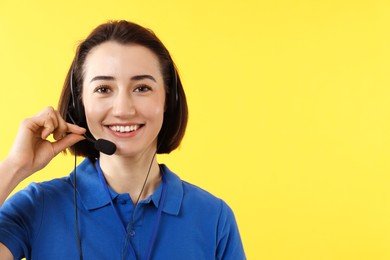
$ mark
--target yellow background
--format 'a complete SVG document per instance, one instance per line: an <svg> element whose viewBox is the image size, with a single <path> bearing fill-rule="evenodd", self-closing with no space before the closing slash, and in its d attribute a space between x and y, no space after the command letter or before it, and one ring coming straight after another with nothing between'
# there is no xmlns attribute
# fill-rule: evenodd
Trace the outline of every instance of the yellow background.
<svg viewBox="0 0 390 260"><path fill-rule="evenodd" d="M184 179L200 186L222 198L234 209L248 259L295 259L299 260L336 259L390 259L390 101L389 75L390 55L390 1L330 0L325 1L297 0L250 0L230 1L194 0L190 1L174 0L83 1L79 0L55 1L26 1L0 0L0 158L4 158L9 150L21 120L34 114L48 105L56 106L62 84L78 43L97 25L110 19L128 19L153 29L170 50L179 68L188 98L190 118L187 134L181 148L168 156L160 156L158 161L166 163ZM18 190L31 181L39 181L66 175L72 170L73 157L60 155L50 165L21 184Z"/></svg>

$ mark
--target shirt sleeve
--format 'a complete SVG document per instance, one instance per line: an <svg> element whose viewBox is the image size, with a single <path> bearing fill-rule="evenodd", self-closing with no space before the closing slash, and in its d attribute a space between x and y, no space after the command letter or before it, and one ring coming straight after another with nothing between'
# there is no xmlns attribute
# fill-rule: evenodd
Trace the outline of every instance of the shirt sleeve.
<svg viewBox="0 0 390 260"><path fill-rule="evenodd" d="M230 259L239 260L246 259L240 235L233 211L231 209L224 201L221 201L222 205L217 228L218 235L217 248L216 259L221 260L226 260Z"/></svg>
<svg viewBox="0 0 390 260"><path fill-rule="evenodd" d="M43 195L38 185L33 183L26 188L16 193L4 202L4 203L0 208L0 240L12 253L15 259L29 258L31 250L31 241L36 230L39 230L43 206Z"/></svg>

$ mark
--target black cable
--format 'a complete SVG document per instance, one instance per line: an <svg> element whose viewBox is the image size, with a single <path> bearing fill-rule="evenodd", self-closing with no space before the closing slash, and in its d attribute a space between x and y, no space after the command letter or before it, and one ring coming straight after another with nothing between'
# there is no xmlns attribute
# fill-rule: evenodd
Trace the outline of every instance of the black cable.
<svg viewBox="0 0 390 260"><path fill-rule="evenodd" d="M78 219L78 213L77 198L77 194L76 190L77 184L76 175L77 157L76 155L77 153L75 149L74 156L74 203L75 221L75 225L77 240L79 255L79 259L82 260L83 260L83 256L82 252L81 241L79 230Z"/></svg>
<svg viewBox="0 0 390 260"><path fill-rule="evenodd" d="M140 192L136 201L133 208L132 214L130 220L130 229L132 229L134 224L134 215L136 207L137 206L141 196L143 192L147 182L148 178L150 174L151 168L153 164L153 162L157 153L157 150L154 154L150 163L146 177ZM123 260L126 254L127 248L127 242L129 238L129 232L126 232L126 236L123 250L122 259ZM137 260L137 254L136 256L135 254L136 260ZM133 245L131 241L130 239L130 243ZM133 252L136 254L135 251Z"/></svg>

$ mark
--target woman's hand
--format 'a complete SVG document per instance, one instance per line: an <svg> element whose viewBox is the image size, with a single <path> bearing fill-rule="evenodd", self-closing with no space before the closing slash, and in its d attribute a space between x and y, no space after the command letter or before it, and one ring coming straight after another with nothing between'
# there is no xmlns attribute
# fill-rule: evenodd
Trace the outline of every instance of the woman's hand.
<svg viewBox="0 0 390 260"><path fill-rule="evenodd" d="M12 164L18 175L18 180L23 180L35 172L45 167L56 155L70 146L84 139L83 135L86 130L76 125L68 123L60 116L59 112L55 110L51 107L47 107L33 117L23 120L19 129L13 146L5 161L8 161L8 165ZM46 139L52 134L55 141L51 142Z"/></svg>

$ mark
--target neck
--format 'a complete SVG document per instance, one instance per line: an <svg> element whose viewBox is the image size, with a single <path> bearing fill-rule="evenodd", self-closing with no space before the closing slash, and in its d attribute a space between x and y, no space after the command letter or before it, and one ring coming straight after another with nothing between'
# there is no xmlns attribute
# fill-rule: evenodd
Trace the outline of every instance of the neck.
<svg viewBox="0 0 390 260"><path fill-rule="evenodd" d="M145 199L151 195L157 188L161 181L161 176L155 153L139 158L126 158L118 156L109 156L101 154L100 159L100 165L103 173L108 185L116 192L120 194L123 193L129 193L130 197L135 205L138 201L138 196L140 201L141 200ZM143 190L144 183L146 184ZM146 183L145 183L146 177L147 179Z"/></svg>

